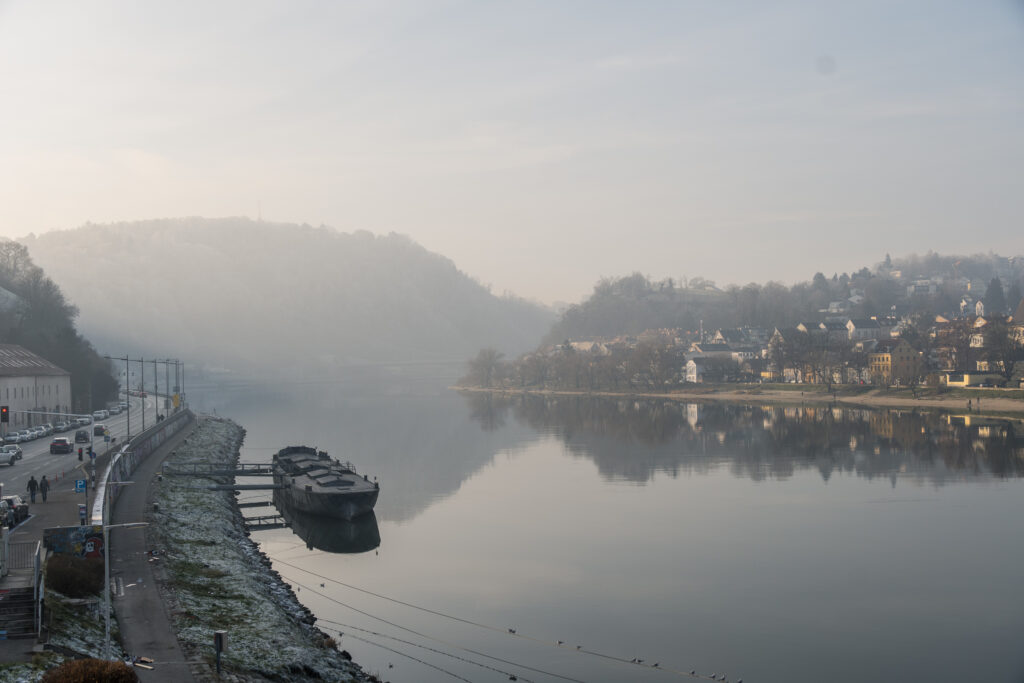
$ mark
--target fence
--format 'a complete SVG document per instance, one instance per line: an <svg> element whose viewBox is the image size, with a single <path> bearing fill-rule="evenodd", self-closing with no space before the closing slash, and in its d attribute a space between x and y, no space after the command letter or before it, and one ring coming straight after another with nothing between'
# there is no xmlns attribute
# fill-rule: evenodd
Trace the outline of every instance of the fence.
<svg viewBox="0 0 1024 683"><path fill-rule="evenodd" d="M35 564L37 549L39 542L35 541L25 542L6 543L6 560L5 565L7 569L29 569L34 568Z"/></svg>

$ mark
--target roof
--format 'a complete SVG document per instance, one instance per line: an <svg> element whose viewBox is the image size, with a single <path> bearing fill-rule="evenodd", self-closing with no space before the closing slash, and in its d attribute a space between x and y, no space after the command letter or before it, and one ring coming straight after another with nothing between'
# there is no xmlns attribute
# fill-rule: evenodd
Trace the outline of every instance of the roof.
<svg viewBox="0 0 1024 683"><path fill-rule="evenodd" d="M876 319L864 318L853 318L848 322L856 328L867 329L875 329L879 328L879 324Z"/></svg>
<svg viewBox="0 0 1024 683"><path fill-rule="evenodd" d="M21 346L13 344L0 344L0 377L39 376L58 376L71 374Z"/></svg>
<svg viewBox="0 0 1024 683"><path fill-rule="evenodd" d="M879 340L871 353L889 353L902 343L906 343L903 339L887 339Z"/></svg>

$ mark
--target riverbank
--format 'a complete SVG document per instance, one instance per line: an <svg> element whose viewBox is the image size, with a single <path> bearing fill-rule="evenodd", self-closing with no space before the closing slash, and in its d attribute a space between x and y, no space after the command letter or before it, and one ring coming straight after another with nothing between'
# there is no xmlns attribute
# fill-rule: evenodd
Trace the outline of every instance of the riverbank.
<svg viewBox="0 0 1024 683"><path fill-rule="evenodd" d="M513 395L567 396L590 396L616 398L662 399L683 402L701 402L714 401L738 403L821 404L836 404L860 407L925 409L990 417L1024 418L1024 391L948 389L942 393L930 388L896 389L881 389L866 387L837 386L835 394L820 385L795 385L727 384L723 385L696 385L691 389L663 392L574 391L570 390L464 387L456 386L451 389L462 392Z"/></svg>
<svg viewBox="0 0 1024 683"><path fill-rule="evenodd" d="M314 626L315 619L270 566L270 562L248 536L233 491L208 490L209 484L228 483L228 478L165 477L154 485L154 507L146 514L157 567L156 574L179 641L191 663L203 662L206 667L191 667L196 680L217 680L212 637L215 630L228 631L228 646L220 662L232 681L304 681L313 679L341 683L374 682L378 680L350 661L347 654L338 650L335 641ZM168 465L199 461L231 467L237 460L245 429L227 420L203 417L192 434L165 460Z"/></svg>

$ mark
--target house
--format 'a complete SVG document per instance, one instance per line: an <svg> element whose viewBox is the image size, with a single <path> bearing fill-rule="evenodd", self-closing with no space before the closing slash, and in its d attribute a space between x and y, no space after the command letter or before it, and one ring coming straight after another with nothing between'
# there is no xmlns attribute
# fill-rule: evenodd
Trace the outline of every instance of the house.
<svg viewBox="0 0 1024 683"><path fill-rule="evenodd" d="M880 327L876 319L864 318L853 318L848 321L846 325L849 340L855 342L861 342L870 339L878 339L882 336Z"/></svg>
<svg viewBox="0 0 1024 683"><path fill-rule="evenodd" d="M871 375L883 383L899 382L908 383L916 379L921 370L921 354L904 340L899 338L880 340L872 351L868 353L868 367Z"/></svg>
<svg viewBox="0 0 1024 683"><path fill-rule="evenodd" d="M10 415L9 430L52 421L45 413L69 413L71 404L71 374L23 347L13 344L0 344L0 403L9 407ZM29 413L42 413L37 415Z"/></svg>
<svg viewBox="0 0 1024 683"><path fill-rule="evenodd" d="M729 357L703 357L691 358L686 365L686 381L691 383L722 382L735 381L739 375L739 365Z"/></svg>

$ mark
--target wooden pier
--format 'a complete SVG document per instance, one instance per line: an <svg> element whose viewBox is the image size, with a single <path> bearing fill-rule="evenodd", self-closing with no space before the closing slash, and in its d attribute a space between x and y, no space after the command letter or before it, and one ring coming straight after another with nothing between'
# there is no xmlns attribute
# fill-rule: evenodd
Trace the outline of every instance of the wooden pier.
<svg viewBox="0 0 1024 683"><path fill-rule="evenodd" d="M273 476L273 467L271 463L238 463L233 467L229 468L201 461L187 463L182 463L171 466L165 464L162 473L169 476L201 476L205 477L226 476Z"/></svg>
<svg viewBox="0 0 1024 683"><path fill-rule="evenodd" d="M274 515L265 515L249 517L244 517L243 520L248 530L264 530L282 528L286 528L290 526L279 513Z"/></svg>

